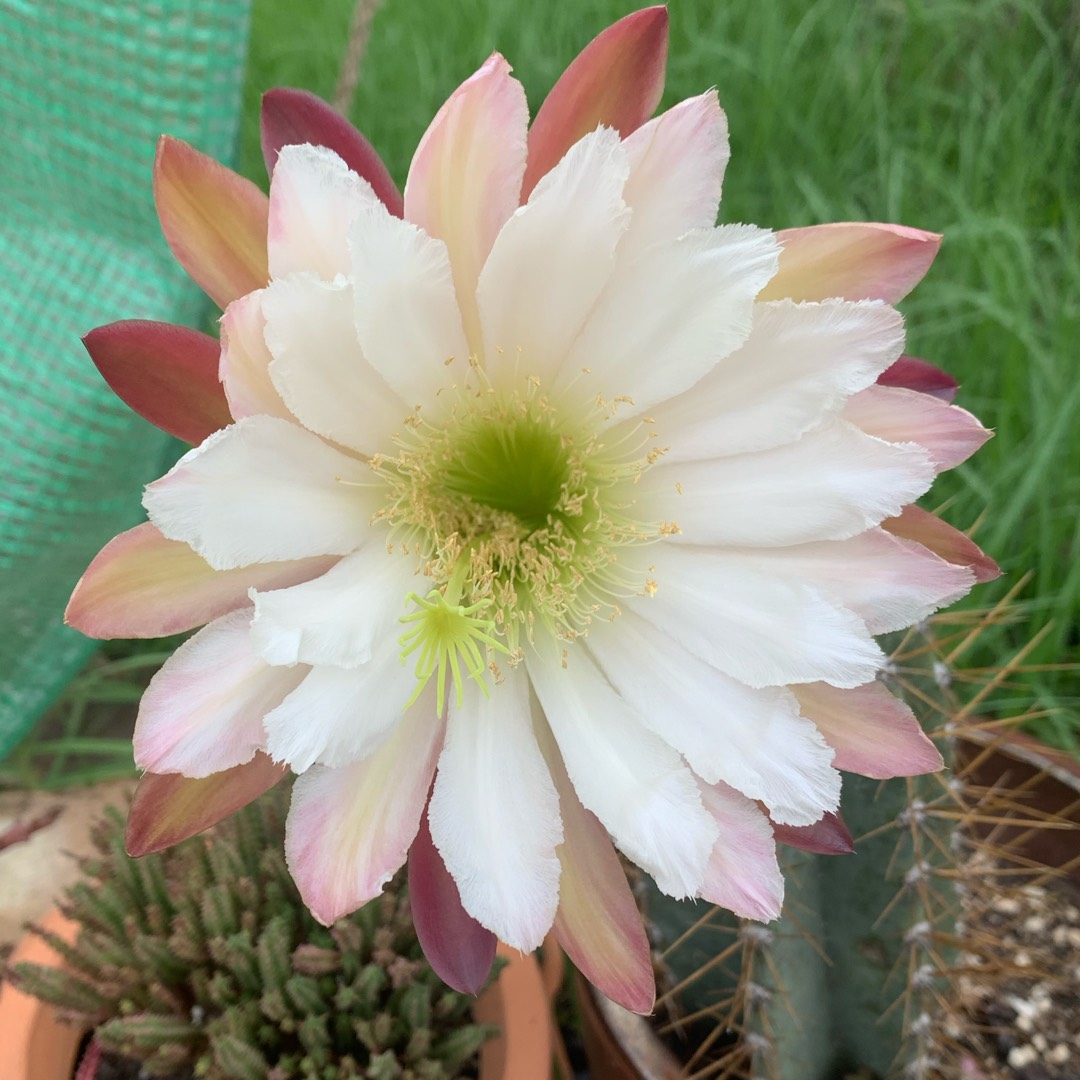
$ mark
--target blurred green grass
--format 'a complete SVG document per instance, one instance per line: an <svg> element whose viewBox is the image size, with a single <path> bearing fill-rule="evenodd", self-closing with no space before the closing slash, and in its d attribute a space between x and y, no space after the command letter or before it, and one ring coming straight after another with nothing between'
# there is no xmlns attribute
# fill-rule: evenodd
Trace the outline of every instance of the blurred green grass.
<svg viewBox="0 0 1080 1080"><path fill-rule="evenodd" d="M1028 667L1060 668L1080 659L1080 195L1080 8L1067 0L860 0L715 4L713 0L672 0L669 74L663 107L715 85L729 117L733 150L720 217L776 227L852 219L898 221L945 234L944 248L926 280L904 304L911 352L944 366L962 382L960 401L998 434L972 461L941 479L928 499L950 522L975 534L1004 570L1002 581L976 589L967 607L992 606L1029 571L1031 579L1018 593L1018 617L982 637L965 659L973 668L993 668L1018 651L1048 621L1053 626L1027 660ZM580 0L528 6L509 0L386 0L377 14L351 117L380 150L399 183L403 183L413 149L443 99L496 48L505 54L526 86L533 111L567 63L594 34L633 7L617 0ZM240 154L241 169L264 183L256 123L259 95L272 85L305 86L329 98L336 82L353 0L298 6L287 0L256 0ZM1000 713L1046 710L1035 731L1059 745L1080 749L1080 671L1030 670L987 704Z"/></svg>

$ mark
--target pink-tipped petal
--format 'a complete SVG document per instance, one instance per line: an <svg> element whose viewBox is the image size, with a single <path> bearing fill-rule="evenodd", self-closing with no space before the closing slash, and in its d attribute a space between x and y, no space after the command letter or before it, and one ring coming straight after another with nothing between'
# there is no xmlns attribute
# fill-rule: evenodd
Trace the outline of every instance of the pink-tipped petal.
<svg viewBox="0 0 1080 1080"><path fill-rule="evenodd" d="M154 196L163 233L175 257L189 274L222 309L237 298L265 285L268 279L266 242L269 204L265 195L252 183L181 140L164 135L159 141L154 166Z"/></svg>
<svg viewBox="0 0 1080 1080"><path fill-rule="evenodd" d="M777 862L775 842L770 821L756 804L723 782L709 786L699 782L705 807L713 816L721 830L709 861L700 895L705 901L725 907L740 917L768 921L779 917L783 903L784 881Z"/></svg>
<svg viewBox="0 0 1080 1080"><path fill-rule="evenodd" d="M268 174L272 175L281 147L307 143L332 149L356 173L370 184L375 193L392 214L401 218L403 211L402 196L381 158L366 138L344 117L320 97L306 90L278 86L263 94L260 121L261 144Z"/></svg>
<svg viewBox="0 0 1080 1080"><path fill-rule="evenodd" d="M855 849L851 834L839 813L828 812L818 821L808 826L795 826L773 823L773 834L776 841L790 847L818 854L829 855L853 854Z"/></svg>
<svg viewBox="0 0 1080 1080"><path fill-rule="evenodd" d="M463 83L442 106L422 138L412 160L404 194L405 217L447 245L464 329L471 349L478 352L482 344L475 295L478 277L497 235L518 205L525 166L528 107L522 85L510 76L511 67L500 54L493 54L475 74Z"/></svg>
<svg viewBox="0 0 1080 1080"><path fill-rule="evenodd" d="M817 301L838 297L850 300L878 299L894 303L905 297L924 276L937 253L942 239L939 234L898 225L856 222L827 224L780 231L777 236L783 247L778 273L760 295L759 300L792 299L798 301Z"/></svg>
<svg viewBox="0 0 1080 1080"><path fill-rule="evenodd" d="M212 622L182 644L154 676L142 698L132 738L136 766L152 772L178 773L200 779L250 761L257 751L265 749L264 716L294 690L309 669L301 664L291 668L269 666L256 654L250 640L251 608L235 611Z"/></svg>
<svg viewBox="0 0 1080 1080"><path fill-rule="evenodd" d="M294 419L272 383L268 369L273 358L265 341L266 320L261 306L268 290L262 289L243 296L228 306L220 320L221 343L218 373L232 416L236 419L254 415L269 415L288 420Z"/></svg>
<svg viewBox="0 0 1080 1080"><path fill-rule="evenodd" d="M669 24L667 7L659 4L627 15L595 37L566 69L544 101L529 132L528 163L521 198L526 199L541 177L557 164L572 144L601 125L615 128L624 138L652 117L663 93L668 46Z"/></svg>
<svg viewBox="0 0 1080 1080"><path fill-rule="evenodd" d="M318 577L334 565L334 557L318 557L216 572L185 543L166 539L155 526L146 522L115 537L96 556L76 586L65 613L65 622L89 636L102 639L160 637L187 631L248 604L248 589L281 589Z"/></svg>
<svg viewBox="0 0 1080 1080"><path fill-rule="evenodd" d="M631 170L622 196L634 213L626 236L619 245L620 259L628 259L655 243L671 240L692 229L712 227L716 221L724 172L729 156L728 125L714 89L704 94L684 101L635 130L623 143Z"/></svg>
<svg viewBox="0 0 1080 1080"><path fill-rule="evenodd" d="M296 780L287 822L285 846L287 862L304 902L319 921L329 925L375 897L404 863L418 830L442 743L444 723L436 717L434 689L425 692L403 715L393 733L368 758L340 768L313 767Z"/></svg>
<svg viewBox="0 0 1080 1080"><path fill-rule="evenodd" d="M251 761L200 779L194 779L177 774L146 773L139 781L132 799L125 836L125 849L130 856L137 857L164 849L207 829L253 801L280 781L286 774L285 767L277 764L260 751Z"/></svg>
<svg viewBox="0 0 1080 1080"><path fill-rule="evenodd" d="M812 683L793 687L803 715L815 723L828 743L836 750L835 767L877 779L924 774L936 771L944 766L941 754L922 729L911 709L878 681L849 689L839 689L823 683Z"/></svg>
<svg viewBox="0 0 1080 1080"><path fill-rule="evenodd" d="M432 841L425 813L408 856L408 889L414 927L422 949L433 970L448 986L462 993L477 994L488 977L496 953L497 937L468 914L462 906L458 889Z"/></svg>
<svg viewBox="0 0 1080 1080"><path fill-rule="evenodd" d="M909 505L898 516L886 519L881 527L895 536L914 541L928 549L946 561L957 565L969 567L978 583L990 582L1000 576L1001 571L995 561L987 556L970 538L935 515L917 506Z"/></svg>
<svg viewBox="0 0 1080 1080"><path fill-rule="evenodd" d="M842 414L844 418L869 434L891 442L913 442L927 449L939 472L953 468L968 458L992 436L992 432L985 428L975 416L963 409L927 394L904 388L877 385L849 397Z"/></svg>
<svg viewBox="0 0 1080 1080"><path fill-rule="evenodd" d="M647 937L624 872L607 833L596 817L582 806L571 783L552 734L543 718L537 718L535 725L538 741L559 794L565 841L556 850L561 866L559 901L554 927L560 945L585 977L611 1000L634 1013L649 1014L655 1002L655 983Z"/></svg>
<svg viewBox="0 0 1080 1080"><path fill-rule="evenodd" d="M876 379L879 385L901 387L930 395L950 403L955 398L958 387L957 381L945 371L926 361L912 356L902 355Z"/></svg>
<svg viewBox="0 0 1080 1080"><path fill-rule="evenodd" d="M98 327L84 336L83 342L92 360L112 390L135 412L161 429L190 444L197 444L232 421L230 411L217 376L219 345L214 338L192 329L167 323L143 320L124 320Z"/></svg>

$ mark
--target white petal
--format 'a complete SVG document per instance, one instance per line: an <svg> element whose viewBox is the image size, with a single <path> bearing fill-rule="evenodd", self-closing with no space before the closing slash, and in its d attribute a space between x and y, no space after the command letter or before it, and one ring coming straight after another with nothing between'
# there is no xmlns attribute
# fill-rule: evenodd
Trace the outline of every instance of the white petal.
<svg viewBox="0 0 1080 1080"><path fill-rule="evenodd" d="M403 864L418 829L442 740L443 724L436 716L434 693L425 691L374 754L357 763L337 769L315 767L296 779L286 826L285 848L287 864L305 902L317 919L328 925L375 897Z"/></svg>
<svg viewBox="0 0 1080 1080"><path fill-rule="evenodd" d="M319 578L286 589L251 593L255 604L255 618L252 628L253 643L268 663L285 665L299 662L352 668L369 660L376 641L388 634L396 638L403 632L397 620L406 613L408 595L414 592L424 595L430 588L429 580L419 575L416 561L399 553L388 553L381 534L375 534L370 541Z"/></svg>
<svg viewBox="0 0 1080 1080"><path fill-rule="evenodd" d="M351 170L337 154L327 148L305 144L282 147L278 156L271 180L268 237L269 270L272 278L281 278L294 272L311 271L328 280L348 271L349 263L346 241L349 224L361 210L379 202L371 186Z"/></svg>
<svg viewBox="0 0 1080 1080"><path fill-rule="evenodd" d="M348 448L367 454L392 449L390 438L410 410L369 363L362 352L355 328L352 287L343 278L329 284L310 274L297 274L274 282L264 291L263 310L266 320L266 342L274 358L269 369L272 382L291 412L309 429Z"/></svg>
<svg viewBox="0 0 1080 1080"><path fill-rule="evenodd" d="M563 669L557 644L542 642L543 655L528 654L528 670L578 796L585 807L595 813L623 852L652 876L661 890L678 898L697 895L717 833L715 824L704 808L692 774L672 748L642 726L630 708L609 685L584 650L574 650Z"/></svg>
<svg viewBox="0 0 1080 1080"><path fill-rule="evenodd" d="M797 442L762 451L708 460L657 465L643 477L640 500L660 519L677 523L681 531L676 542L701 545L786 546L820 540L838 540L853 536L897 514L929 489L936 472L925 450L914 445L888 443L868 435L844 421L833 421L802 436Z"/></svg>
<svg viewBox="0 0 1080 1080"><path fill-rule="evenodd" d="M181 645L152 679L141 701L133 739L137 767L157 772L178 772L197 779L250 761L257 750L264 748L263 717L304 678L305 667L288 670L269 667L253 652L249 637L250 609L243 609L213 621Z"/></svg>
<svg viewBox="0 0 1080 1080"><path fill-rule="evenodd" d="M368 663L349 670L327 666L314 667L301 684L265 718L267 750L275 760L287 762L294 772L302 773L315 763L336 767L364 759L377 749L399 719L416 686L415 676L402 664L396 635L386 634Z"/></svg>
<svg viewBox="0 0 1080 1080"><path fill-rule="evenodd" d="M752 799L763 801L775 821L796 825L813 823L826 811L837 809L840 791L840 775L832 766L834 753L812 723L799 715L799 703L787 688L752 689L711 667L645 620L626 610L610 624L595 624L587 638L588 648L613 686L634 709L644 725L681 753L696 774L709 784L724 781Z"/></svg>
<svg viewBox="0 0 1080 1080"><path fill-rule="evenodd" d="M764 575L807 583L862 618L873 635L906 628L965 595L976 581L970 568L950 564L917 543L901 539L877 527L844 541L809 543L792 547L765 549L744 549L730 552Z"/></svg>
<svg viewBox="0 0 1080 1080"><path fill-rule="evenodd" d="M512 380L514 375L540 377L545 383L562 362L612 271L616 246L629 221L629 211L621 197L629 167L617 132L601 127L576 143L555 168L540 180L529 199L502 227L481 273L477 289L488 375L497 386Z"/></svg>
<svg viewBox="0 0 1080 1080"><path fill-rule="evenodd" d="M744 342L750 331L754 297L777 268L779 248L772 234L752 226L738 225L691 232L674 241L652 247L630 264L622 260L557 378L556 389L565 389L573 382L589 396L598 392L604 399L629 398L620 405L618 416L633 416L689 388Z"/></svg>
<svg viewBox="0 0 1080 1080"><path fill-rule="evenodd" d="M702 785L703 802L719 826L720 834L711 856L701 895L706 902L720 905L745 918L771 920L779 917L783 901L784 881L777 862L775 841L769 821L751 801L722 783L712 786Z"/></svg>
<svg viewBox="0 0 1080 1080"><path fill-rule="evenodd" d="M215 569L226 570L257 563L280 561L318 555L348 554L369 535L369 521L376 508L369 487L371 474L368 466L344 454L292 423L268 416L252 416L210 436L203 444L185 454L166 476L146 487L143 502L153 524L168 538L186 542Z"/></svg>
<svg viewBox="0 0 1080 1080"><path fill-rule="evenodd" d="M468 354L446 245L381 208L363 213L354 224L348 239L351 253L356 327L363 352L369 363L407 404L426 402L443 381L467 369Z"/></svg>
<svg viewBox="0 0 1080 1080"><path fill-rule="evenodd" d="M526 953L538 947L553 923L558 902L560 866L555 850L563 839L558 796L532 730L529 681L523 669L508 670L503 683L491 689L488 699L473 682L467 681L461 708L451 695L446 738L428 811L432 838L457 885L465 911L508 944Z"/></svg>
<svg viewBox="0 0 1080 1080"><path fill-rule="evenodd" d="M765 449L794 441L828 415L836 413L849 395L868 387L900 354L904 342L903 319L896 310L882 303L833 301L801 304L779 301L755 304L752 329L747 341L686 392L657 406L651 413L668 462L701 459Z"/></svg>
<svg viewBox="0 0 1080 1080"><path fill-rule="evenodd" d="M252 415L270 415L292 420L291 416L271 382L268 369L272 358L264 340L265 320L262 311L262 299L265 290L257 290L238 299L228 306L221 319L221 354L219 374L233 418Z"/></svg>
<svg viewBox="0 0 1080 1080"><path fill-rule="evenodd" d="M633 131L623 143L631 169L623 196L634 212L629 229L620 246L620 258L632 258L654 243L669 241L692 229L712 227L716 221L724 171L729 157L728 126L715 89L684 101Z"/></svg>
<svg viewBox="0 0 1080 1080"><path fill-rule="evenodd" d="M754 688L818 681L846 688L873 680L885 658L859 618L827 600L808 586L763 574L734 555L659 543L648 550L654 594L628 598L623 603L714 667Z"/></svg>

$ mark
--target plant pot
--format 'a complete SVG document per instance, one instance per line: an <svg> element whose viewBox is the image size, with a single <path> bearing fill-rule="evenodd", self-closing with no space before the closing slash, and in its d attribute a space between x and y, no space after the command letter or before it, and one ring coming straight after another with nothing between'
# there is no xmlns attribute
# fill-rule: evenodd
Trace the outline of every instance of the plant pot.
<svg viewBox="0 0 1080 1080"><path fill-rule="evenodd" d="M546 986L550 986L550 969L542 975L537 959L499 945L499 954L508 961L497 981L477 999L473 1011L477 1022L498 1024L502 1032L481 1047L479 1080L550 1080L553 1049L553 1030ZM54 1008L22 993L6 982L0 989L0 1080L71 1080L83 1031L59 1021ZM9 960L13 963L26 961L60 966L60 957L35 935L24 935ZM42 926L74 942L78 927L54 910L41 921ZM552 938L548 952L558 955Z"/></svg>
<svg viewBox="0 0 1080 1080"><path fill-rule="evenodd" d="M1080 761L1021 732L971 730L955 749L957 767L970 785L1009 792L1021 825L1002 824L999 814L993 823L973 826L984 837L992 835L995 845L1024 861L1060 870L1063 875L1080 885ZM684 1066L656 1034L649 1020L626 1011L601 995L580 976L576 976L584 1039L593 1080L678 1080L686 1075ZM1026 822L1055 817L1071 823L1072 828L1033 827Z"/></svg>

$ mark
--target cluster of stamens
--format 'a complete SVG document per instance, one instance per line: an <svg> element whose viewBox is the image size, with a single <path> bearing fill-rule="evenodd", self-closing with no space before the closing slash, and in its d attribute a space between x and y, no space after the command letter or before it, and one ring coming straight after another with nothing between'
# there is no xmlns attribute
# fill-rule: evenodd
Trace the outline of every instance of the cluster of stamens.
<svg viewBox="0 0 1080 1080"><path fill-rule="evenodd" d="M421 556L423 573L436 584L426 597L410 595L411 610L401 620L411 628L400 638L404 660L416 653L417 695L430 678L437 674L439 701L444 701L448 670L460 701L464 676L472 678L487 692L485 669L494 667L492 653L503 653L513 665L539 626L568 641L586 632L593 619L616 617L619 600L647 588L644 577L619 559L624 548L651 542L672 528L667 522L642 522L633 517L635 486L643 472L659 455L644 424L611 425L619 403L590 402L585 410L554 405L535 378L520 381L517 392L493 389L473 367L471 374L482 386L451 386L441 395L437 416L429 417L418 407L395 440L397 453L370 460L387 500L375 518L389 529L388 547Z"/></svg>

